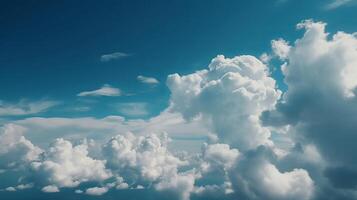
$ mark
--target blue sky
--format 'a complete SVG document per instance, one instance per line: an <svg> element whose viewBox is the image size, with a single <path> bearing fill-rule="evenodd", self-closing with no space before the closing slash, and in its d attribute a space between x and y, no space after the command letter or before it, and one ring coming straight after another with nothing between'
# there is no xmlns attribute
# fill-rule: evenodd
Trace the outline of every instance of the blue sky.
<svg viewBox="0 0 357 200"><path fill-rule="evenodd" d="M168 199L173 200L228 199L314 200L327 199L357 199L357 159L355 155L357 103L357 75L356 0L165 0L47 1L43 0L13 1L0 1L0 194L9 199L111 199L115 198L138 199Z"/></svg>

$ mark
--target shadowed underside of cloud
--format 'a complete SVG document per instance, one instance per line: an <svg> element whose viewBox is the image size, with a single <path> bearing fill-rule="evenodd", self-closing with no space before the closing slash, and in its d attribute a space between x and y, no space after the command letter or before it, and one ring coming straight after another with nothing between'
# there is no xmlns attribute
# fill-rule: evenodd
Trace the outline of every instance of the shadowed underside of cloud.
<svg viewBox="0 0 357 200"><path fill-rule="evenodd" d="M357 199L357 171L356 142L357 98L357 43L356 34L339 32L329 37L325 30L325 23L309 20L299 23L297 27L305 30L303 37L290 43L282 39L272 40L272 59L277 58L282 64L282 69L288 89L284 94L277 88L276 82L270 75L268 66L253 56L246 55L227 58L221 55L214 58L206 69L185 75L175 74L168 76L167 83L171 93L169 108L156 117L148 120L129 120L116 116L111 116L102 119L86 118L69 119L65 118L31 118L14 122L3 127L0 136L0 165L3 175L13 170L24 173L16 185L9 185L7 191L22 190L17 186L29 184L32 188L46 192L59 193L71 189L75 195L86 195L108 197L112 191L133 191L138 194L145 194L141 199L156 197L173 200L206 199L300 200L317 199ZM169 149L170 136L193 136L198 133L207 138L200 151L193 153L181 152ZM290 142L290 146L280 145L279 139ZM38 136L38 134L46 135L47 140ZM87 95L99 92L95 91L87 91ZM49 140L53 141L48 145L43 145Z"/></svg>

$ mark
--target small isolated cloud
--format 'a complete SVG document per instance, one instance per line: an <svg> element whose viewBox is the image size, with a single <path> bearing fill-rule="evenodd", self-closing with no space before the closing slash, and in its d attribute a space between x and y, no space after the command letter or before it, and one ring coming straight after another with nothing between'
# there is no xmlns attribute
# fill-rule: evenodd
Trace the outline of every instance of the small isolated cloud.
<svg viewBox="0 0 357 200"><path fill-rule="evenodd" d="M39 113L43 112L54 106L58 105L60 103L56 101L38 101L30 102L26 100L21 100L20 102L15 104L7 103L0 101L0 116L14 116L27 115Z"/></svg>
<svg viewBox="0 0 357 200"><path fill-rule="evenodd" d="M119 88L115 88L107 84L105 84L100 88L96 90L88 91L83 91L76 95L81 97L85 96L120 96L122 93L120 89Z"/></svg>
<svg viewBox="0 0 357 200"><path fill-rule="evenodd" d="M105 194L108 190L108 188L104 187L95 187L91 188L88 188L85 193L85 194L90 195L99 196Z"/></svg>
<svg viewBox="0 0 357 200"><path fill-rule="evenodd" d="M325 7L325 9L330 10L335 9L340 7L351 3L355 1L356 0L332 0L334 1L330 1L330 3L328 3Z"/></svg>
<svg viewBox="0 0 357 200"><path fill-rule="evenodd" d="M156 78L143 76L142 75L138 75L140 76L137 76L137 80L143 83L148 84L158 84L159 82Z"/></svg>
<svg viewBox="0 0 357 200"><path fill-rule="evenodd" d="M102 55L100 58L101 61L104 62L108 62L114 60L120 59L130 56L129 54L121 52L112 52L114 53L106 54Z"/></svg>
<svg viewBox="0 0 357 200"><path fill-rule="evenodd" d="M59 192L59 190L57 186L51 185L49 185L42 188L42 190L43 192L48 193L52 193Z"/></svg>
<svg viewBox="0 0 357 200"><path fill-rule="evenodd" d="M147 109L147 103L139 102L134 102L132 103L121 103L117 104L117 110L121 113L127 116L133 117L144 116L148 115L149 113Z"/></svg>
<svg viewBox="0 0 357 200"><path fill-rule="evenodd" d="M284 60L288 55L290 51L290 47L288 42L283 39L280 39L276 40L272 40L271 43L272 48L273 52L279 59Z"/></svg>

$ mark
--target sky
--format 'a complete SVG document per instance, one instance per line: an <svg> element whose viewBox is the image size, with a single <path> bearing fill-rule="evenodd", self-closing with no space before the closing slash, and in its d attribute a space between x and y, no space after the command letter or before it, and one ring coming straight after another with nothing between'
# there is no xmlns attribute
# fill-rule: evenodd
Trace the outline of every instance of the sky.
<svg viewBox="0 0 357 200"><path fill-rule="evenodd" d="M127 0L84 1L2 0L0 6L0 194L7 199L171 199L184 200L217 199L307 199L357 199L356 121L357 117L357 35L356 18L357 0L173 0L169 1Z"/></svg>

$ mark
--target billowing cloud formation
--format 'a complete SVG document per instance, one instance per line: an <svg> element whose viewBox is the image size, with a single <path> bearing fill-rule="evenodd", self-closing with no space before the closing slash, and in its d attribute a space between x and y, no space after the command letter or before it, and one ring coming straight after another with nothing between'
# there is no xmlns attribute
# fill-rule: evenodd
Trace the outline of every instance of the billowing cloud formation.
<svg viewBox="0 0 357 200"><path fill-rule="evenodd" d="M76 95L81 97L85 96L120 96L121 94L121 90L117 88L115 88L107 84L105 84L100 88L96 90L91 91L87 91L81 92L80 93Z"/></svg>
<svg viewBox="0 0 357 200"><path fill-rule="evenodd" d="M100 160L96 160L88 156L88 145L85 143L75 146L70 142L60 138L55 141L50 147L48 151L46 151L41 160L31 163L33 170L38 174L45 179L45 182L47 182L54 187L74 187L78 186L81 182L92 181L102 181L109 178L111 175L110 171L105 169L105 161Z"/></svg>
<svg viewBox="0 0 357 200"><path fill-rule="evenodd" d="M271 144L269 130L261 126L259 121L259 117L262 112L273 108L281 93L275 86L275 80L268 76L268 68L260 61L252 56L238 56L231 59L221 56L217 56L210 64L208 70L204 70L191 74L183 76L176 74L168 76L167 84L171 91L171 101L173 110L182 113L186 119L191 119L200 115L212 125L214 131L223 142L230 144L243 150L254 148L260 145Z"/></svg>
<svg viewBox="0 0 357 200"><path fill-rule="evenodd" d="M163 176L166 176L171 173L177 171L177 168L185 163L168 152L167 147L168 138L163 134L161 139L156 135L142 136L136 137L129 133L126 136L118 135L110 140L104 147L104 154L108 161L110 168L119 170L119 171L127 171L130 169L135 169L135 170L142 181L148 181L153 182Z"/></svg>
<svg viewBox="0 0 357 200"><path fill-rule="evenodd" d="M42 151L41 149L35 146L28 140L23 136L24 128L20 126L13 124L8 124L1 128L0 137L0 168L12 168L38 159L39 155Z"/></svg>
<svg viewBox="0 0 357 200"><path fill-rule="evenodd" d="M281 103L277 106L277 110L265 113L262 118L265 123L273 126L290 125L295 141L301 145L308 145L312 144L316 146L322 157L327 163L327 168L322 176L327 176L335 189L337 188L352 189L356 187L357 183L351 180L356 180L357 158L354 153L357 149L355 143L357 136L356 132L357 108L356 90L357 82L357 41L356 34L351 34L339 32L329 37L325 30L325 23L308 20L298 24L298 28L306 30L304 36L295 42L287 56L282 69L288 89ZM313 178L320 179L318 174ZM347 190L340 190L344 194ZM327 184L321 181L320 185Z"/></svg>
<svg viewBox="0 0 357 200"><path fill-rule="evenodd" d="M294 169L289 172L280 172L272 162L274 155L274 153L264 147L259 147L257 150L251 151L245 154L243 159L242 157L235 169L230 171L230 179L232 182L235 189L235 195L244 199L270 199L274 200L281 199L297 199L295 200L310 199L313 197L314 189L314 184L307 171L303 169Z"/></svg>

